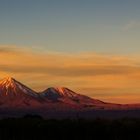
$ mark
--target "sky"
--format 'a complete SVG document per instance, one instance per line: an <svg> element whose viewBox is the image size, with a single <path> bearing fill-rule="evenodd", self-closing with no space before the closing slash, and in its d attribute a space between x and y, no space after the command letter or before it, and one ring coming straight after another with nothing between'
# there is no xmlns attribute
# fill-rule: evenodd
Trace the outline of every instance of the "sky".
<svg viewBox="0 0 140 140"><path fill-rule="evenodd" d="M139 9L140 1L138 0L0 0L0 75L1 79L6 76L11 76L31 87L35 90L41 91L51 86L64 86L70 88L75 91L104 101L122 103L133 103L140 102L140 59L139 55L140 51L140 7Z"/></svg>

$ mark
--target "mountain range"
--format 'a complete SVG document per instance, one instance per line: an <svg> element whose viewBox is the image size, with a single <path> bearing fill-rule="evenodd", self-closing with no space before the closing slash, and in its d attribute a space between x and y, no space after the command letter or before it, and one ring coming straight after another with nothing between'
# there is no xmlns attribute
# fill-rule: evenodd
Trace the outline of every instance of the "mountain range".
<svg viewBox="0 0 140 140"><path fill-rule="evenodd" d="M67 115L71 116L72 114L91 112L103 111L126 110L140 110L140 104L126 104L124 105L120 104L116 104L104 102L97 99L94 99L84 95L80 94L77 93L67 88L63 87L51 87L39 93L33 90L21 83L14 79L15 78L8 77L0 81L0 116L18 116L26 114L38 114L46 117L47 116L61 116L62 114L67 116Z"/></svg>

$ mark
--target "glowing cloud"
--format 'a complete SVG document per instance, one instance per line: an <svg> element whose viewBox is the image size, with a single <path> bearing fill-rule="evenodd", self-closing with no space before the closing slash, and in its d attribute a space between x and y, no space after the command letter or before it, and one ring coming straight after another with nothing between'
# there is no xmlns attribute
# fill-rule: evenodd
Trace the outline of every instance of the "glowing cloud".
<svg viewBox="0 0 140 140"><path fill-rule="evenodd" d="M133 56L117 56L101 54L91 53L81 53L69 54L52 52L42 53L37 53L36 51L32 51L28 49L24 49L14 46L0 46L0 77L2 78L8 75L12 76L28 85L37 90L43 90L48 87L53 86L65 86L82 93L87 95L107 101L124 103L131 102L138 102L140 99L139 90L140 84L140 59L136 58ZM132 95L134 100L129 100ZM124 100L122 101L121 96ZM126 95L126 99L124 98Z"/></svg>

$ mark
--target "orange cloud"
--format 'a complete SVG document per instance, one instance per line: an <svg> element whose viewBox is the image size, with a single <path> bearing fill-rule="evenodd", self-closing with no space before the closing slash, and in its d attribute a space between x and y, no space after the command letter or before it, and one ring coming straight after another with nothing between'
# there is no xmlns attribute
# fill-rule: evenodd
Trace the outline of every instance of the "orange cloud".
<svg viewBox="0 0 140 140"><path fill-rule="evenodd" d="M70 88L78 92L94 97L107 101L115 98L118 100L113 100L122 103L132 102L136 102L135 98L131 98L135 100L129 100L130 96L136 96L140 97L140 66L139 68L140 61L139 57L129 56L118 56L102 54L90 53L77 53L73 54L50 52L46 52L42 53L34 51L20 47L12 46L0 46L0 77L2 78L5 76L10 75L23 82L33 88L40 91L50 86L65 86ZM119 98L119 97L123 97L123 100ZM126 95L126 101L125 97Z"/></svg>

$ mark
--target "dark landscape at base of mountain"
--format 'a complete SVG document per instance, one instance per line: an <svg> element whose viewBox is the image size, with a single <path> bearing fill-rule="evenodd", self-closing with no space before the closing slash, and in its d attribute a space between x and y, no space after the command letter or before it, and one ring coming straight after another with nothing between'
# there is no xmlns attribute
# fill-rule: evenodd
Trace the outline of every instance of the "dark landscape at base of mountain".
<svg viewBox="0 0 140 140"><path fill-rule="evenodd" d="M29 88L23 84L15 80L14 78L9 77L0 81L0 118L15 117L21 117L27 115L25 114L39 115L45 118L51 119L52 118L58 119L71 118L87 118L89 119L98 117L109 118L133 117L140 117L140 104L125 104L127 105L109 103L101 101L97 99L94 99L84 95L75 93L75 92L67 88L63 87L52 87L42 92L38 93Z"/></svg>
<svg viewBox="0 0 140 140"><path fill-rule="evenodd" d="M89 120L81 119L77 119L69 120L71 119L59 120L44 120L38 116L26 116L26 117L18 119L8 119L0 120L0 140L107 140L139 140L140 138L140 119L130 119L126 118L114 120L102 119L95 119Z"/></svg>
<svg viewBox="0 0 140 140"><path fill-rule="evenodd" d="M51 140L55 139L60 140L101 140L105 139L110 140L136 140L140 139L139 131L140 129L140 104L128 104L126 105L109 103L101 101L97 99L93 99L87 96L80 94L78 94L71 90L63 87L57 88L52 87L42 92L38 93L12 78L4 78L0 83L0 140L47 140L47 139Z"/></svg>

